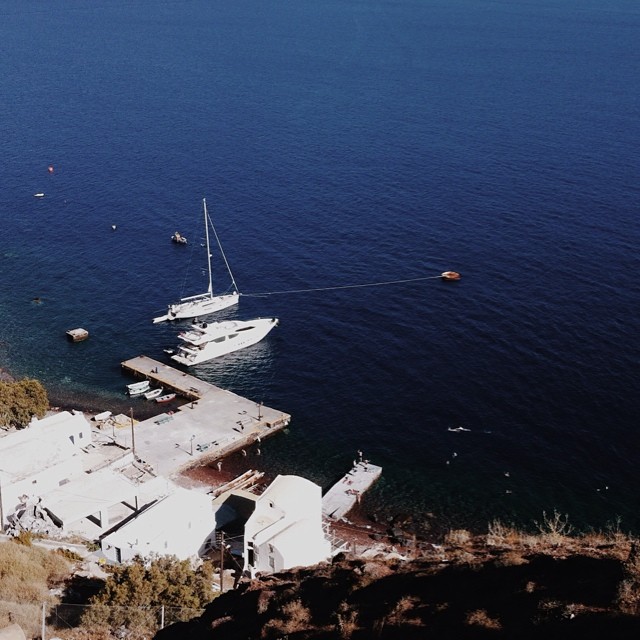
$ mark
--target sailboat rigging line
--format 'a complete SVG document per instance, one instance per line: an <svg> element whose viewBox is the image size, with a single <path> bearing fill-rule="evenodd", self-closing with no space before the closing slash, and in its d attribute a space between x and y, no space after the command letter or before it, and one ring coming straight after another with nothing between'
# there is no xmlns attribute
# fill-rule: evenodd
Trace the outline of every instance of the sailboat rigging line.
<svg viewBox="0 0 640 640"><path fill-rule="evenodd" d="M241 293L240 295L247 297L264 297L272 295L300 293L314 292L347 289L381 286L421 281L432 279L441 279L441 275L435 276L428 276L408 279L359 284L355 284L338 286L315 288L292 290L287 290L267 292L257 293Z"/></svg>
<svg viewBox="0 0 640 640"><path fill-rule="evenodd" d="M220 251L232 282L234 290L238 292L238 288L234 277L231 270L224 251L215 228L208 213L207 214L208 222L211 227Z"/></svg>

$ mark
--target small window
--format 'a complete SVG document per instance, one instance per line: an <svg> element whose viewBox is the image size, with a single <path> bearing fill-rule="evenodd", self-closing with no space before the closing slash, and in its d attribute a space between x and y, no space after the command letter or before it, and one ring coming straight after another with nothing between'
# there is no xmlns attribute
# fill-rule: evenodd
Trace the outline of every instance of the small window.
<svg viewBox="0 0 640 640"><path fill-rule="evenodd" d="M239 328L237 331L239 332L246 331L248 331L253 329L256 327L250 326L246 327Z"/></svg>
<svg viewBox="0 0 640 640"><path fill-rule="evenodd" d="M83 434L81 431L79 434L79 439L83 439Z"/></svg>
<svg viewBox="0 0 640 640"><path fill-rule="evenodd" d="M223 337L216 338L213 340L211 341L215 343L220 343L225 341L226 340L226 336L221 336Z"/></svg>
<svg viewBox="0 0 640 640"><path fill-rule="evenodd" d="M269 565L272 570L275 570L275 560L273 556L270 556L269 559Z"/></svg>
<svg viewBox="0 0 640 640"><path fill-rule="evenodd" d="M269 553L274 553L274 549L273 545L269 544Z"/></svg>

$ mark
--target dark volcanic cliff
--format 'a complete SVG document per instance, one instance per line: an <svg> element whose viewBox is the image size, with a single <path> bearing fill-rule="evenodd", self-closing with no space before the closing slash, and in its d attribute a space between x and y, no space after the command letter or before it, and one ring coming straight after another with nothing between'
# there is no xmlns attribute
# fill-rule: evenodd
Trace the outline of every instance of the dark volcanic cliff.
<svg viewBox="0 0 640 640"><path fill-rule="evenodd" d="M425 557L412 560L366 560L339 556L333 564L292 571L248 582L214 600L200 618L171 626L156 635L156 640L185 640L319 639L452 638L567 639L640 637L640 619L621 599L621 585L627 584L627 596L638 587L626 561L629 545L582 545L569 549L556 545L537 549L481 548L470 543L446 550L438 557Z"/></svg>

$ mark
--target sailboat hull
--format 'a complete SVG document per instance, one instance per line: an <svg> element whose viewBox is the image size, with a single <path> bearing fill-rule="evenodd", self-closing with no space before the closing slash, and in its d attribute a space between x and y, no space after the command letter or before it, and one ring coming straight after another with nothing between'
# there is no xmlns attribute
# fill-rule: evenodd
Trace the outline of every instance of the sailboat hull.
<svg viewBox="0 0 640 640"><path fill-rule="evenodd" d="M180 339L184 341L184 345L179 346L176 354L170 357L175 361L186 366L196 365L250 346L262 340L279 322L277 318L259 318L251 321L226 321L208 324L193 325L191 329L180 334Z"/></svg>
<svg viewBox="0 0 640 640"><path fill-rule="evenodd" d="M153 323L158 323L166 321L188 319L207 316L239 303L239 295L236 291L230 294L215 296L209 296L209 294L204 294L183 299L178 303L173 304L169 306L167 314L153 319Z"/></svg>
<svg viewBox="0 0 640 640"><path fill-rule="evenodd" d="M169 307L168 315L170 319L188 319L211 314L232 306L238 304L239 298L239 294L235 291L234 293L217 296L207 296L200 299L193 298L182 301Z"/></svg>

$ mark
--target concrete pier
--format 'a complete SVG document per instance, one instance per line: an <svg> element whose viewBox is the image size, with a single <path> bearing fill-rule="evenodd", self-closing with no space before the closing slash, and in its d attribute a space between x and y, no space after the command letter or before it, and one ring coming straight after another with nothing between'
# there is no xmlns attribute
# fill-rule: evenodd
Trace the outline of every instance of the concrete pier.
<svg viewBox="0 0 640 640"><path fill-rule="evenodd" d="M359 502L361 497L381 475L383 469L366 461L360 461L338 482L326 492L322 499L323 516L335 520L340 520Z"/></svg>
<svg viewBox="0 0 640 640"><path fill-rule="evenodd" d="M141 379L148 379L178 394L188 400L178 411L161 414L135 424L130 430L118 429L115 436L118 444L134 448L135 457L152 467L155 473L169 477L188 467L217 460L230 453L250 446L259 447L260 441L285 428L290 423L290 415L232 393L145 356L141 356L121 363L123 370Z"/></svg>

